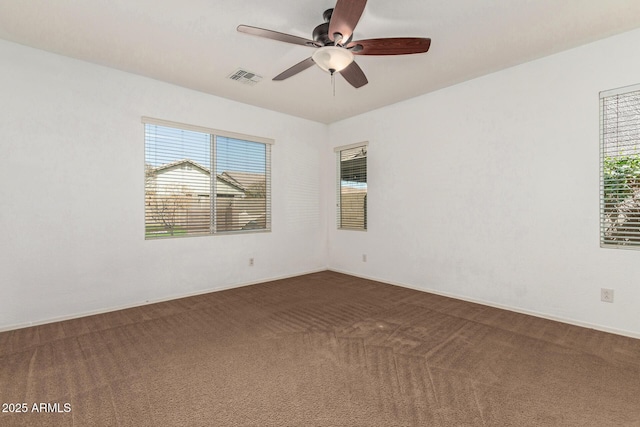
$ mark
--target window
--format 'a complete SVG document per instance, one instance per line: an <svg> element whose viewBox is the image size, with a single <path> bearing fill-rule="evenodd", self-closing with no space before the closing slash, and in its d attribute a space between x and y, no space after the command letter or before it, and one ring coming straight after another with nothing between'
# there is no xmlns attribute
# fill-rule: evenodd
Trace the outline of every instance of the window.
<svg viewBox="0 0 640 427"><path fill-rule="evenodd" d="M221 233L257 231L269 231L271 226L270 211L271 181L270 176L270 152L272 140L184 125L147 118L143 118L145 129L145 239L207 235Z"/></svg>
<svg viewBox="0 0 640 427"><path fill-rule="evenodd" d="M367 230L367 143L361 143L351 146L336 148L337 157L338 183L337 187L338 191L337 197L338 203L337 217L338 229Z"/></svg>
<svg viewBox="0 0 640 427"><path fill-rule="evenodd" d="M640 247L640 85L600 93L600 146L601 150L600 167L600 206L601 246L613 247L636 248Z"/></svg>

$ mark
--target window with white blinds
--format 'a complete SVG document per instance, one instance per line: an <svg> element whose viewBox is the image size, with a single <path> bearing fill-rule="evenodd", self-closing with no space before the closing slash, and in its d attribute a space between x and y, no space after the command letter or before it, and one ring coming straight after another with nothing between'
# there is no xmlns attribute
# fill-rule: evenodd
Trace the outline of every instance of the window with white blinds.
<svg viewBox="0 0 640 427"><path fill-rule="evenodd" d="M600 205L601 247L640 248L640 84L629 87L600 93L600 144L601 148L600 169Z"/></svg>
<svg viewBox="0 0 640 427"><path fill-rule="evenodd" d="M272 140L235 134L147 118L143 118L145 129L145 239L207 235L219 233L261 231L270 231L271 184L270 180L271 148Z"/></svg>
<svg viewBox="0 0 640 427"><path fill-rule="evenodd" d="M362 230L367 230L367 143L361 143L344 147L336 148L337 158L337 177L338 181L337 188L337 223L339 229Z"/></svg>

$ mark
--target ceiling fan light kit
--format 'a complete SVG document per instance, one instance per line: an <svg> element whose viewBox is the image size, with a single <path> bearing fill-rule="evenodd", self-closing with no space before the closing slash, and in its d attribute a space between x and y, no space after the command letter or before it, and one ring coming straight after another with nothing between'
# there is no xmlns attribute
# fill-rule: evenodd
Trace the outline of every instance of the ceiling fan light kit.
<svg viewBox="0 0 640 427"><path fill-rule="evenodd" d="M368 81L363 71L354 60L354 55L399 55L424 53L429 50L431 40L427 38L385 38L351 41L353 37L353 32L366 6L366 0L337 0L335 8L326 10L323 14L325 22L314 29L312 34L313 40L261 28L244 25L238 25L237 30L244 33L289 43L317 49L312 56L291 67L272 79L275 80L284 80L297 74L315 64L333 76L336 72L342 75L349 84L356 88L366 85Z"/></svg>
<svg viewBox="0 0 640 427"><path fill-rule="evenodd" d="M342 71L353 62L354 56L352 52L342 47L334 46L325 46L316 50L312 56L313 61L322 69L329 72L331 74Z"/></svg>

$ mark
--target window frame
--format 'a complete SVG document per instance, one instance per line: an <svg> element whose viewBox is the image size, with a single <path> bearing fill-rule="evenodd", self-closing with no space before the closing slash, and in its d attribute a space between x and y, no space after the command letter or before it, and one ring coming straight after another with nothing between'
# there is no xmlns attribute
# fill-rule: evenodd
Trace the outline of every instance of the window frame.
<svg viewBox="0 0 640 427"><path fill-rule="evenodd" d="M627 231L619 235L622 239L617 242L606 236L611 222L607 220L607 209L611 209L611 206L607 206L606 189L606 159L620 159L634 157L640 162L640 138L638 138L637 148L630 148L634 145L622 143L621 151L625 150L629 152L612 156L608 154L610 149L606 143L607 134L606 129L607 115L605 111L605 104L609 99L632 94L637 92L638 100L634 105L638 107L640 113L640 84L636 84L600 92L599 97L599 208L600 248L617 249L640 250L640 227L631 224L626 226ZM635 131L638 136L640 136L640 114L634 119L631 126L631 132ZM620 198L616 189L614 200L608 204L619 202L621 204L628 198ZM618 186L627 186L625 175L624 182L618 179L614 180L613 185ZM621 142L617 135L618 131L616 129L615 145L620 148ZM635 237L637 241L633 242L623 240L630 237ZM617 118L621 110L615 110ZM616 126L622 123L616 118ZM638 189L630 189L638 195ZM621 224L624 230L624 220ZM633 231L629 232L630 227Z"/></svg>
<svg viewBox="0 0 640 427"><path fill-rule="evenodd" d="M349 226L345 226L343 222L342 177L341 157L343 151L351 150L359 148L363 148L367 154L365 157L365 174L368 175L368 157L369 145L368 141L361 142L337 147L333 148L336 158L336 203L337 211L336 216L337 230L356 231L366 232L368 229L368 208L367 204L368 198L368 176L365 180L366 187L363 205L363 223L362 227Z"/></svg>
<svg viewBox="0 0 640 427"><path fill-rule="evenodd" d="M141 120L143 129L145 176L144 199L145 203L144 210L144 240L163 240L168 239L238 234L257 233L267 233L272 231L272 184L271 180L272 160L272 146L276 144L274 139L216 129L143 116ZM147 146L146 131L147 125L157 126L179 130L190 131L209 135L211 165L210 170L210 193L207 201L210 212L210 227L208 232L179 235L160 235L150 237L147 231L147 196L146 171L147 165L146 156ZM217 176L216 166L218 138L224 138L261 144L265 144L265 227L234 230L218 230L216 210L218 209L217 202L219 197L216 190ZM204 198L198 193L198 201L202 204Z"/></svg>

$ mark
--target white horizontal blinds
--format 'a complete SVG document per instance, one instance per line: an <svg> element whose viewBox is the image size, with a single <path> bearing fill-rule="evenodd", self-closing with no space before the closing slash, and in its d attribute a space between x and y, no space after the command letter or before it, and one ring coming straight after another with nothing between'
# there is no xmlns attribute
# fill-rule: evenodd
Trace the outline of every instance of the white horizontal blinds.
<svg viewBox="0 0 640 427"><path fill-rule="evenodd" d="M211 135L204 133L147 124L145 128L145 232L146 238L151 238L207 234L210 230L210 197Z"/></svg>
<svg viewBox="0 0 640 427"><path fill-rule="evenodd" d="M603 246L613 245L617 246L640 247L640 87L635 87L601 94L600 107L601 150L600 191L601 242Z"/></svg>
<svg viewBox="0 0 640 427"><path fill-rule="evenodd" d="M215 227L215 232L228 232L252 230L270 230L270 201L271 197L270 182L270 144L256 142L221 136L215 136L215 172L216 176Z"/></svg>
<svg viewBox="0 0 640 427"><path fill-rule="evenodd" d="M343 149L338 151L338 175L339 179L338 192L338 198L339 202L338 211L338 227L344 229L367 230L367 145L361 145Z"/></svg>
<svg viewBox="0 0 640 427"><path fill-rule="evenodd" d="M186 125L183 129L148 119L145 123L145 235L147 239L204 235L222 232L270 230L270 151L271 143L251 141L229 136L222 136L210 133L206 129Z"/></svg>

